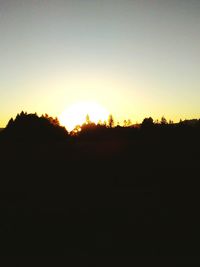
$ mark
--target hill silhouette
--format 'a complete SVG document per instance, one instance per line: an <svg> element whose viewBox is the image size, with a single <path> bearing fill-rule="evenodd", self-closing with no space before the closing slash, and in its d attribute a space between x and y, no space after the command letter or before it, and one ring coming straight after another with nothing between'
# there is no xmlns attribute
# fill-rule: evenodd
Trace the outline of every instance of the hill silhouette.
<svg viewBox="0 0 200 267"><path fill-rule="evenodd" d="M0 242L2 255L7 256L7 265L12 266L47 266L145 266L149 265L162 266L199 265L199 209L200 199L199 195L200 133L200 120L182 121L178 123L169 123L164 119L159 122L154 122L152 118L147 118L139 125L124 126L98 125L88 122L81 126L81 130L70 134L48 115L39 117L35 114L20 113L16 119L9 122L5 130L0 133L0 154L1 170L0 188L1 222L0 229L1 237Z"/></svg>

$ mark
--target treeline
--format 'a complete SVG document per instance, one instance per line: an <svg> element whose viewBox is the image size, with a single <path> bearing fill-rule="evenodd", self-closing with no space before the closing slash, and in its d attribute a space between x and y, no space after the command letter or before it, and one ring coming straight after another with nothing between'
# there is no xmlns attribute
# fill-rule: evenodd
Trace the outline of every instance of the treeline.
<svg viewBox="0 0 200 267"><path fill-rule="evenodd" d="M175 123L171 120L167 121L166 117L162 117L160 121L158 120L154 121L151 117L145 119L139 124L132 124L130 120L124 120L123 126L119 125L119 123L116 124L112 115L109 116L107 121L96 124L90 120L89 115L86 116L86 120L82 125L78 125L70 132L67 131L65 127L61 126L58 118L53 118L47 114L40 116L37 115L37 113L31 114L22 111L21 113L17 115L15 119L11 118L8 123L5 129L1 131L0 137L4 139L21 140L52 141L56 141L65 140L70 137L89 138L106 138L116 136L120 137L125 137L132 136L140 132L156 133L164 130L168 131L173 130L174 132L180 130L194 130L200 129L200 119L196 119L180 121L179 123Z"/></svg>
<svg viewBox="0 0 200 267"><path fill-rule="evenodd" d="M43 140L41 141L48 140L64 140L67 136L68 134L65 128L65 127L60 126L60 124L57 118L50 117L50 116L46 114L39 117L37 113L31 114L22 111L21 113L17 115L15 119L11 118L8 123L5 129L1 132L2 138L17 140L38 140L36 141Z"/></svg>

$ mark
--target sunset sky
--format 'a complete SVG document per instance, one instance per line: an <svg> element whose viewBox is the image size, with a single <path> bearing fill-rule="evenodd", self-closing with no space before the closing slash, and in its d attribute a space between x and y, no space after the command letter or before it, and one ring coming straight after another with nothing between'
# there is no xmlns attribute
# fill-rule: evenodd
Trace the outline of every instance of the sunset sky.
<svg viewBox="0 0 200 267"><path fill-rule="evenodd" d="M94 101L114 115L116 121L130 118L132 122L141 121L144 117L151 116L155 119L160 118L162 115L177 122L180 118L200 118L200 0L194 0L0 0L0 127L4 127L9 119L23 110L28 112L47 113L53 116L58 116L69 107L77 102L84 101Z"/></svg>

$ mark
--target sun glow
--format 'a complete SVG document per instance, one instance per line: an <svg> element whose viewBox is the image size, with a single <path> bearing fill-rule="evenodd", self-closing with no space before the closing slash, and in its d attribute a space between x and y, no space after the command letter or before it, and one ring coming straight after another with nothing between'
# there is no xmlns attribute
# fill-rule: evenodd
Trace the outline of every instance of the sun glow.
<svg viewBox="0 0 200 267"><path fill-rule="evenodd" d="M59 116L59 120L61 124L62 125L66 127L68 131L72 131L77 125L82 125L86 120L86 116L89 115L90 121L96 123L97 123L101 120L102 122L106 120L107 120L109 113L104 107L99 104L95 102L87 102L83 101L85 102L78 102L72 105L68 108Z"/></svg>

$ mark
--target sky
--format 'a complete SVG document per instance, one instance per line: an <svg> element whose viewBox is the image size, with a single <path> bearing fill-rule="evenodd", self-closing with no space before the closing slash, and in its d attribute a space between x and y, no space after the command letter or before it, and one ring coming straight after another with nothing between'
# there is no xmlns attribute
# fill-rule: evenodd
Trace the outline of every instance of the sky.
<svg viewBox="0 0 200 267"><path fill-rule="evenodd" d="M160 119L163 115L167 118L176 121L180 119L200 118L200 0L194 0L34 0L0 0L0 127L5 127L9 119L23 110L32 113L36 112L40 115L44 113L54 116L58 116L66 109L75 103L81 101L95 101L112 113L117 122L129 118L134 122L140 122L145 117L151 116L155 119Z"/></svg>

